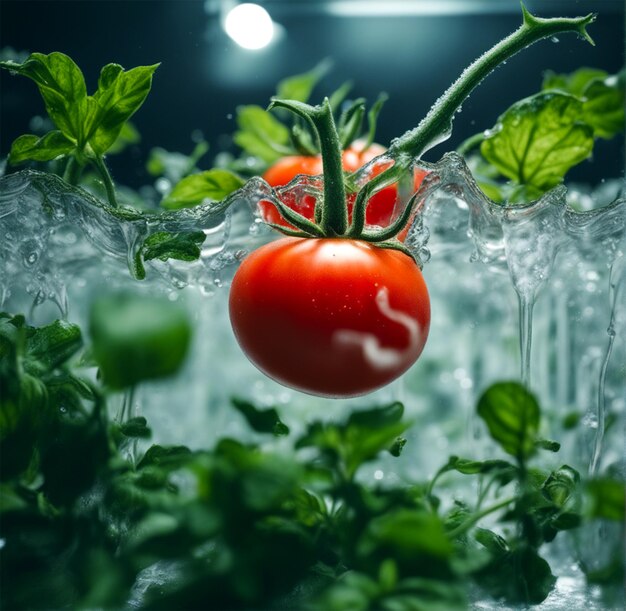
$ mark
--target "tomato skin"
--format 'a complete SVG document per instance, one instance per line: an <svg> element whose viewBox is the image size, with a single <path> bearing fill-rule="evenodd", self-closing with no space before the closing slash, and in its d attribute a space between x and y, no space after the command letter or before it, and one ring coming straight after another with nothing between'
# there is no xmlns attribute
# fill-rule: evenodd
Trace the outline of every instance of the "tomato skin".
<svg viewBox="0 0 626 611"><path fill-rule="evenodd" d="M263 178L270 186L277 187L285 186L299 174L314 176L323 174L322 156L287 156L278 160L263 174ZM366 224L387 227L400 211L396 209L398 194L397 185L391 185L376 193L370 198L366 211ZM356 141L342 153L342 163L344 171L351 173L356 171L370 161L385 152L385 148L375 142L363 151L363 142ZM282 218L281 214L271 202L261 201L259 205L263 219L267 222L293 229L292 225ZM306 194L301 200L296 202L288 201L283 202L310 220L314 219L315 198ZM414 190L418 189L425 175L424 171L414 171ZM372 171L372 177L379 174L391 164L383 162L375 166ZM356 193L348 196L348 210L350 219ZM397 236L403 242L408 232L408 226Z"/></svg>
<svg viewBox="0 0 626 611"><path fill-rule="evenodd" d="M336 398L357 396L371 392L387 384L407 370L421 354L428 334L430 319L430 305L427 289L420 270L412 259L400 251L380 248L363 241L338 238L288 238L274 241L254 251L244 259L232 282L229 307L231 322L237 340L250 361L268 376L289 387L311 394Z"/></svg>

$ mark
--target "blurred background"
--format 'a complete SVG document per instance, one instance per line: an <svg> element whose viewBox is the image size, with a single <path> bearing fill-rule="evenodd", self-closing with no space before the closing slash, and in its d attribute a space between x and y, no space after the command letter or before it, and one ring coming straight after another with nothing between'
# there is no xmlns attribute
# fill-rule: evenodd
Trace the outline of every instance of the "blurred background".
<svg viewBox="0 0 626 611"><path fill-rule="evenodd" d="M371 105L382 90L390 95L380 117L377 139L382 145L416 125L435 100L473 59L517 27L522 19L518 0L258 0L256 7L241 7L235 0L1 0L0 5L0 46L3 58L24 59L27 53L61 51L71 56L85 73L89 94L95 90L100 67L113 61L127 68L162 62L154 78L152 93L132 120L142 136L141 142L109 161L115 179L135 187L149 180L144 164L152 147L189 153L201 137L210 142L211 150L199 165L204 169L211 166L213 156L222 151L237 152L232 143L237 105L247 104L267 105L279 79L309 70L324 58L330 58L334 66L315 91L311 101L316 102L347 80L353 81L352 97L366 97ZM427 160L434 161L472 134L493 126L499 116L512 102L539 91L544 70L568 72L584 65L616 72L624 65L624 2L620 0L527 0L528 9L541 16L575 16L597 11L599 17L589 30L597 45L593 47L571 35L540 43L513 59L486 80L465 104L455 123L452 140L430 152ZM43 114L43 104L33 82L0 72L0 157L6 157L14 137L34 131L33 118ZM598 143L594 158L576 169L572 179L592 182L624 175L624 139Z"/></svg>

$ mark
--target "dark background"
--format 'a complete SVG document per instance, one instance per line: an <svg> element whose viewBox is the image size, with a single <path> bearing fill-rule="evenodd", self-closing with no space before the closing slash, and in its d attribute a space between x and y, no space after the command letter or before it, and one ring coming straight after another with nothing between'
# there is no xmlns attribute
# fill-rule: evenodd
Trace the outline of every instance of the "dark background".
<svg viewBox="0 0 626 611"><path fill-rule="evenodd" d="M113 61L127 68L161 62L145 104L132 119L142 135L142 145L109 160L115 178L134 185L147 179L143 165L152 146L188 153L193 148L192 133L200 131L211 144L211 152L200 165L210 167L212 154L231 148L230 136L235 128L233 116L238 103L266 105L280 78L308 70L325 57L334 59L334 68L314 93L315 103L348 78L354 82L353 94L373 102L381 90L391 95L380 118L377 140L384 144L417 124L434 101L474 58L517 27L521 20L518 0L260 0L280 27L280 37L260 52L241 49L225 35L219 25L220 13L230 2L211 0L0 0L0 44L5 60L10 53L64 51L84 70L89 94L95 90L100 67ZM624 3L620 0L528 0L527 7L539 16L582 15L592 11L600 13L590 32L597 44L594 48L573 35L562 36L558 42L543 41L509 61L474 92L456 119L452 140L430 152L433 161L472 134L493 126L499 114L515 101L538 91L544 70L571 71L584 65L616 72L624 65ZM6 156L13 138L31 131L30 118L44 113L40 97L32 81L0 72L0 157ZM575 171L573 179L593 181L624 174L623 138L610 143L599 142L594 158ZM364 15L374 6L388 15ZM348 14L339 16L334 11L338 6Z"/></svg>

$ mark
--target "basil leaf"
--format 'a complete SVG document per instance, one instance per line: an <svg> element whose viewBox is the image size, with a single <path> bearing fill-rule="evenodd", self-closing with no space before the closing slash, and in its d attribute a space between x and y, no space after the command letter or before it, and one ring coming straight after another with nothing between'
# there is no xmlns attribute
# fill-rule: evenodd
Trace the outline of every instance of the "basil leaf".
<svg viewBox="0 0 626 611"><path fill-rule="evenodd" d="M602 70L587 68L582 68L570 74L556 74L550 71L544 76L543 89L557 89L575 95L583 100L583 120L594 128L594 136L609 139L624 132L625 97L624 92L624 74L610 75Z"/></svg>
<svg viewBox="0 0 626 611"><path fill-rule="evenodd" d="M158 232L151 235L144 241L142 248L142 253L145 261L157 258L163 261L169 259L173 259L185 261L193 261L199 259L201 252L200 247L207 237L201 230L197 232L174 233L164 232Z"/></svg>
<svg viewBox="0 0 626 611"><path fill-rule="evenodd" d="M237 108L237 122L239 129L233 136L233 141L248 154L260 158L268 164L276 161L292 151L289 147L290 139L289 129L267 111L258 106L251 105Z"/></svg>
<svg viewBox="0 0 626 611"><path fill-rule="evenodd" d="M251 403L242 399L232 398L231 401L232 405L243 415L247 422L254 431L261 433L270 433L276 436L283 436L289 434L289 427L282 422L276 408L260 409Z"/></svg>
<svg viewBox="0 0 626 611"><path fill-rule="evenodd" d="M583 102L570 94L551 91L541 93L516 103L499 118L497 129L481 143L481 152L485 159L493 165L505 176L522 185L528 185L541 191L546 191L560 183L568 170L590 156L593 146L593 129L583 122Z"/></svg>
<svg viewBox="0 0 626 611"><path fill-rule="evenodd" d="M533 548L525 546L508 553L504 548L499 554L498 543L489 545L489 550L494 556L493 560L476 575L478 583L495 598L503 598L510 603L538 604L545 600L553 589L557 579L552 573L549 565Z"/></svg>
<svg viewBox="0 0 626 611"><path fill-rule="evenodd" d="M13 142L9 156L9 160L11 164L17 164L27 160L40 161L49 161L63 155L67 155L74 150L75 144L60 131L54 130L41 137L28 134L20 136Z"/></svg>
<svg viewBox="0 0 626 611"><path fill-rule="evenodd" d="M118 389L132 386L144 380L169 376L179 369L186 356L191 337L191 326L186 312L177 305L165 299L129 294L113 294L98 299L91 308L90 325L94 356L100 367L105 383Z"/></svg>
<svg viewBox="0 0 626 611"><path fill-rule="evenodd" d="M83 138L83 118L80 103L87 98L85 81L81 71L71 58L61 52L55 52L48 55L33 52L26 61L21 64L11 61L0 62L1 67L29 78L36 83L43 98L47 112L57 127L69 138L82 144Z"/></svg>
<svg viewBox="0 0 626 611"><path fill-rule="evenodd" d="M88 138L90 145L97 154L103 154L115 143L125 122L141 107L151 88L152 77L159 64L148 66L140 66L126 71L120 66L116 64L108 64L102 68L97 91L93 96L99 105Z"/></svg>
<svg viewBox="0 0 626 611"><path fill-rule="evenodd" d="M462 474L484 474L502 471L509 471L514 472L516 469L514 465L504 460L494 459L482 461L477 461L451 456L447 465L441 471L442 473L450 470L454 470Z"/></svg>
<svg viewBox="0 0 626 611"><path fill-rule="evenodd" d="M57 320L49 325L31 330L27 339L27 355L45 365L49 370L68 360L82 345L82 337L80 329L77 325L61 320Z"/></svg>
<svg viewBox="0 0 626 611"><path fill-rule="evenodd" d="M443 558L450 556L453 550L452 544L445 532L443 523L439 517L434 514L405 509L396 509L372 520L359 543L358 552L362 555L367 556L379 549L392 552L395 558L408 560L426 557Z"/></svg>
<svg viewBox="0 0 626 611"><path fill-rule="evenodd" d="M307 102L314 88L319 82L328 72L332 64L331 60L323 60L311 70L305 73L285 78L278 83L276 96L283 99L289 99Z"/></svg>
<svg viewBox="0 0 626 611"><path fill-rule="evenodd" d="M568 500L576 491L580 483L580 473L568 465L562 465L559 469L552 472L542 486L541 490L544 496L559 507L563 507Z"/></svg>
<svg viewBox="0 0 626 611"><path fill-rule="evenodd" d="M609 76L606 71L592 68L581 68L570 74L558 74L548 70L544 75L542 86L542 90L559 90L573 95L578 97L582 97L587 86L593 81L600 79L604 79Z"/></svg>
<svg viewBox="0 0 626 611"><path fill-rule="evenodd" d="M214 168L210 170L188 176L182 179L162 201L161 206L169 210L175 210L195 206L208 201L219 201L243 186L244 181L236 175L227 170Z"/></svg>
<svg viewBox="0 0 626 611"><path fill-rule="evenodd" d="M127 437L140 438L150 438L151 434L151 431L147 424L146 417L134 417L120 425L120 432Z"/></svg>
<svg viewBox="0 0 626 611"><path fill-rule="evenodd" d="M390 404L367 410L363 410L353 411L348 418L347 423L348 427L353 426L371 428L373 429L385 426L392 425L401 421L404 413L404 405L398 401Z"/></svg>
<svg viewBox="0 0 626 611"><path fill-rule="evenodd" d="M595 136L605 139L609 139L619 134L623 134L625 125L625 105L624 82L623 77L614 76L603 80L598 79L590 83L584 92L583 115L586 122L593 127Z"/></svg>
<svg viewBox="0 0 626 611"><path fill-rule="evenodd" d="M478 401L477 410L478 414L486 423L491 436L502 448L506 452L521 459L526 457L533 453L540 420L540 409L535 397L521 385L515 382L503 382L494 384L485 391Z"/></svg>

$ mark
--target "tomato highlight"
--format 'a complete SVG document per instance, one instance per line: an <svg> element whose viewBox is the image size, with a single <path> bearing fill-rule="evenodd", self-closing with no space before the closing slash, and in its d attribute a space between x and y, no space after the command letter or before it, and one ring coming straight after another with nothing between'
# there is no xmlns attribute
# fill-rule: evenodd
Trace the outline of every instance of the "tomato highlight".
<svg viewBox="0 0 626 611"><path fill-rule="evenodd" d="M340 238L297 238L287 237L272 242L256 250L245 258L235 276L230 291L229 309L232 326L238 342L250 361L264 373L281 384L309 394L337 398L360 396L381 388L404 373L420 356L427 338L430 324L430 303L427 288L419 268L409 256L397 250L380 248L365 241Z"/></svg>

